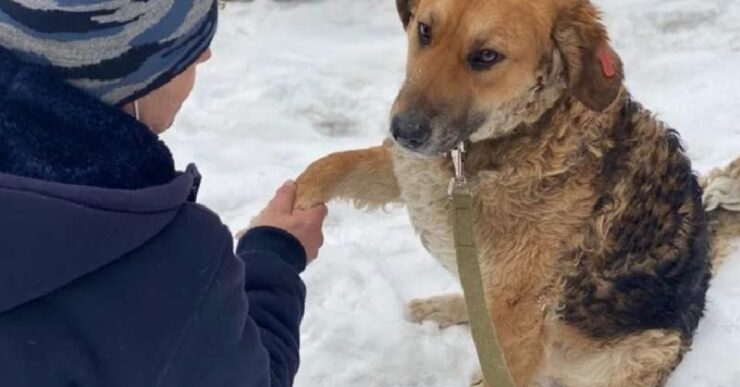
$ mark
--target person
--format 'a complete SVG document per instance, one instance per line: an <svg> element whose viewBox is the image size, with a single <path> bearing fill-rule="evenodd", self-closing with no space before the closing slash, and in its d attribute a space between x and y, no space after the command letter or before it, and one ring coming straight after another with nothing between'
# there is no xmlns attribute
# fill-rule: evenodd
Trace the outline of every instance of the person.
<svg viewBox="0 0 740 387"><path fill-rule="evenodd" d="M216 29L218 6L214 0L180 0L62 1L8 0L0 2L0 387L89 386L291 386L299 364L299 325L304 311L305 289L299 275L316 256L323 242L321 227L327 211L323 205L308 211L294 211L295 183L284 184L234 249L231 234L214 213L195 202L201 177L193 165L176 173L171 153L156 135L169 128L193 86L197 66L211 58L210 43Z"/></svg>

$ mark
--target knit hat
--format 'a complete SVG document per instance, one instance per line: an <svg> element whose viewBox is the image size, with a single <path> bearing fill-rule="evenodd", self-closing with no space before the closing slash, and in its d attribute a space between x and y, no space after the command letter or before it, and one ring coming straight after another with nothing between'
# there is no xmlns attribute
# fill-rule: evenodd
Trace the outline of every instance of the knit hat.
<svg viewBox="0 0 740 387"><path fill-rule="evenodd" d="M216 30L218 5L215 0L3 0L0 3L0 45L11 50L21 60L51 68L67 82L112 105L123 105L136 99L165 84L189 67L207 49Z"/></svg>

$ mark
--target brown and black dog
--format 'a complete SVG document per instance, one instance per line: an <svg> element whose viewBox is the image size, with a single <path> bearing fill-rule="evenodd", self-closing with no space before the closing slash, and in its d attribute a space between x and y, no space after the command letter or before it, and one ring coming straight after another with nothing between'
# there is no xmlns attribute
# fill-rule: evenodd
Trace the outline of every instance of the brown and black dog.
<svg viewBox="0 0 740 387"><path fill-rule="evenodd" d="M361 206L379 206L391 202L404 202L424 246L452 272L456 270L451 223L451 205L446 193L453 169L444 154L461 141L468 142L466 171L474 196L476 237L490 311L509 367L517 385L606 386L661 386L689 347L704 307L713 256L726 253L727 240L740 235L740 219L730 210L740 210L740 162L706 177L707 197L717 210L707 213L702 200L702 189L677 135L631 98L623 85L622 63L611 47L595 6L586 0L396 0L409 41L406 80L392 109L391 140L378 147L333 154L312 164L298 180L298 208L304 208L336 198L349 199ZM414 320L433 320L444 326L468 321L462 295L447 295L413 302L409 306ZM712 253L713 243L722 248Z"/></svg>

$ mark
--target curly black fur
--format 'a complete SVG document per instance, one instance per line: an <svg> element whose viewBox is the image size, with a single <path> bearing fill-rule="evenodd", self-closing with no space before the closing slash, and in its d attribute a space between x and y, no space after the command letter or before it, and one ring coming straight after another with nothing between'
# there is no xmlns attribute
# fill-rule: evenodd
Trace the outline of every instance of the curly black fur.
<svg viewBox="0 0 740 387"><path fill-rule="evenodd" d="M675 130L664 130L656 136L646 136L638 130L635 114L640 105L627 101L611 134L612 147L602 160L601 171L593 186L599 196L593 211L593 219L608 217L613 221L604 241L594 242L594 246L573 253L578 263L575 272L567 278L562 318L594 338L613 338L648 329L668 329L677 331L689 342L703 313L710 274L710 262L708 256L707 227L701 200L702 192ZM587 240L599 241L596 225L591 223ZM626 190L616 191L617 185L628 186Z"/></svg>

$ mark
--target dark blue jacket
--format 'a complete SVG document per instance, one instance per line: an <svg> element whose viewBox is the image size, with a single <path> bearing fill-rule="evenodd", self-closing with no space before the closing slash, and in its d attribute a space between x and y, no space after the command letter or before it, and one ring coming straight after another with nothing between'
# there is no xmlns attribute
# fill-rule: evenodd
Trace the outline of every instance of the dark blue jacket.
<svg viewBox="0 0 740 387"><path fill-rule="evenodd" d="M215 214L194 202L200 178L194 166L183 173L175 172L171 155L163 143L145 127L116 108L105 105L67 85L45 70L21 64L0 48L0 387L137 386L291 386L298 366L299 324L303 314L305 289L299 275L306 265L305 251L295 238L279 229L261 228L250 231L240 242L234 254L230 233Z"/></svg>

